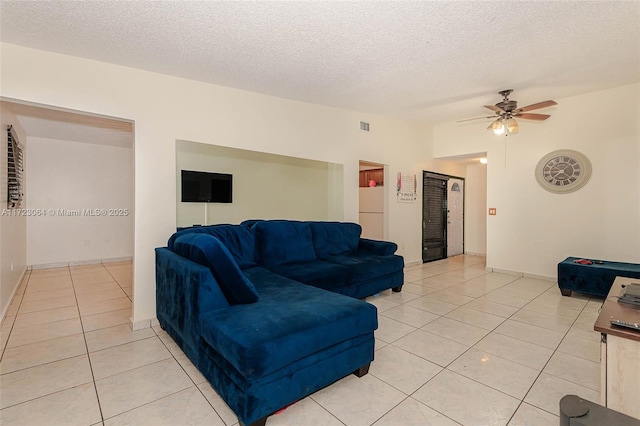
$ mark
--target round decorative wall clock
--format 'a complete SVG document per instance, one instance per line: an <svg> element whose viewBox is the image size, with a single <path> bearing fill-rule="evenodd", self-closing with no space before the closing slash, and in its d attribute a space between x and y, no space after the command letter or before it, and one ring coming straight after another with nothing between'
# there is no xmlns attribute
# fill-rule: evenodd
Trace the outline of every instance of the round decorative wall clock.
<svg viewBox="0 0 640 426"><path fill-rule="evenodd" d="M550 192L555 193L569 193L577 190L586 184L590 177L591 173L591 164L588 158L579 152L572 150L558 150L550 153L545 156L538 162L535 172L536 178L541 187Z"/></svg>

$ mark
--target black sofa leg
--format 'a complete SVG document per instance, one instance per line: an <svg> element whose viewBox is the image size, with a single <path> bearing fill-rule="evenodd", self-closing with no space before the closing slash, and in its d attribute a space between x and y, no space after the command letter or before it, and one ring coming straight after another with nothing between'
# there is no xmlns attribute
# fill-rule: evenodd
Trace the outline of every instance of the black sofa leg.
<svg viewBox="0 0 640 426"><path fill-rule="evenodd" d="M268 416L266 416L264 417L259 419L247 425L245 425L241 420L239 423L240 426L265 426Z"/></svg>
<svg viewBox="0 0 640 426"><path fill-rule="evenodd" d="M401 292L402 288L403 285L399 285L401 286L393 287L392 290L394 292Z"/></svg>
<svg viewBox="0 0 640 426"><path fill-rule="evenodd" d="M358 377L362 377L368 373L370 367L370 363L363 366L361 367L352 373Z"/></svg>
<svg viewBox="0 0 640 426"><path fill-rule="evenodd" d="M562 296L566 296L570 297L572 293L572 290L566 289L560 289Z"/></svg>

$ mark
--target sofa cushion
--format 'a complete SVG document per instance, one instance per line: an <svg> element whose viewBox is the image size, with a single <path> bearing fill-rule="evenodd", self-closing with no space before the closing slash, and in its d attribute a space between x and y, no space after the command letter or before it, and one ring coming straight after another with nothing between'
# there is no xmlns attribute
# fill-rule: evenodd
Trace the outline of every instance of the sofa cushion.
<svg viewBox="0 0 640 426"><path fill-rule="evenodd" d="M255 223L251 229L255 232L257 252L263 265L270 266L299 262L307 262L317 259L313 243L311 229L309 223L304 222L281 220L269 220Z"/></svg>
<svg viewBox="0 0 640 426"><path fill-rule="evenodd" d="M189 233L199 233L212 235L217 238L224 244L241 269L249 267L256 266L255 243L254 233L249 227L236 225L213 225L210 226L186 228L172 235L168 242L168 248L174 252L174 242L180 236Z"/></svg>
<svg viewBox="0 0 640 426"><path fill-rule="evenodd" d="M252 282L242 272L233 257L222 242L212 235L200 233L185 233L174 240L174 251L178 254L194 261L195 262L209 267L228 301L232 304L244 304L253 303L258 300L258 294Z"/></svg>
<svg viewBox="0 0 640 426"><path fill-rule="evenodd" d="M317 256L322 259L328 256L338 255L355 252L358 248L360 238L362 230L361 226L355 223L327 222L311 222L310 225L312 233L315 251Z"/></svg>
<svg viewBox="0 0 640 426"><path fill-rule="evenodd" d="M373 332L377 327L377 312L375 306L362 301L319 289L290 280L260 267L247 269L247 275L255 282L261 297L259 303L248 305L238 305L210 312L201 317L202 339L227 360L246 378L253 379L262 377L319 351L354 337Z"/></svg>
<svg viewBox="0 0 640 426"><path fill-rule="evenodd" d="M353 280L354 272L348 267L334 263L318 260L310 262L303 262L273 266L268 268L281 275L299 282L321 288L327 290L331 290L352 284Z"/></svg>
<svg viewBox="0 0 640 426"><path fill-rule="evenodd" d="M353 282L356 283L373 279L400 272L403 270L404 262L402 257L395 255L387 256L365 255L340 255L328 257L326 261L338 264L349 268L353 275Z"/></svg>

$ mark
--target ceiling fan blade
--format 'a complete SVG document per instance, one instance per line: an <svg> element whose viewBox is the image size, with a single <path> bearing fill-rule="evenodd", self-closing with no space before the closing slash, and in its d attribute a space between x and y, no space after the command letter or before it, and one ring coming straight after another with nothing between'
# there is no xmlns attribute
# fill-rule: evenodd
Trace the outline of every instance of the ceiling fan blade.
<svg viewBox="0 0 640 426"><path fill-rule="evenodd" d="M492 118L492 119L497 117L495 116L487 116L483 117L479 117L467 119L460 120L456 121L458 123L470 121L484 119Z"/></svg>
<svg viewBox="0 0 640 426"><path fill-rule="evenodd" d="M506 112L501 108L493 105L484 105L484 107L489 109L497 113L502 113Z"/></svg>
<svg viewBox="0 0 640 426"><path fill-rule="evenodd" d="M523 119L539 121L543 121L549 118L551 116L546 114L528 113L518 113L513 116L518 117Z"/></svg>
<svg viewBox="0 0 640 426"><path fill-rule="evenodd" d="M520 108L516 109L514 112L518 113L521 112L529 111L537 109L549 107L557 104L558 103L552 100L548 100L546 101L545 101L533 104Z"/></svg>

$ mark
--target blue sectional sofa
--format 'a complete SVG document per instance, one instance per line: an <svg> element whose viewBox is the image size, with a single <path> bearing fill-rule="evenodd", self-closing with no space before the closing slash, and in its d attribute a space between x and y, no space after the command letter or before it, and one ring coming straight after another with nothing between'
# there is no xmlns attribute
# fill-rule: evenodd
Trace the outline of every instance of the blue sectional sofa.
<svg viewBox="0 0 640 426"><path fill-rule="evenodd" d="M377 327L376 307L359 299L390 288L400 292L403 281L403 258L394 254L397 248L394 243L362 239L360 226L352 223L280 221L257 221L247 225L223 225L183 229L171 236L166 247L156 249L156 294L157 316L161 326L177 343L237 415L242 425L264 425L269 415L351 373L361 376L367 373L374 351L374 331Z"/></svg>

